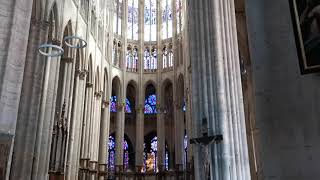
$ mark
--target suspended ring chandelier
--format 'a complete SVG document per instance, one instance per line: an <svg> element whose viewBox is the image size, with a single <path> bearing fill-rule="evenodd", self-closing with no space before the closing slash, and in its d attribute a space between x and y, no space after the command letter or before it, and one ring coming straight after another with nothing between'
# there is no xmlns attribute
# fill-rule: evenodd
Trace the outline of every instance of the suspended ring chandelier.
<svg viewBox="0 0 320 180"><path fill-rule="evenodd" d="M77 36L68 36L64 37L64 42L68 47L73 48L79 49L80 48L85 48L87 46L87 42L83 39ZM77 43L76 44L76 45L71 44L70 41L73 42L71 41L76 40L79 42Z"/></svg>
<svg viewBox="0 0 320 180"><path fill-rule="evenodd" d="M38 52L43 55L49 57L56 57L61 56L64 52L64 50L59 46L51 44L43 44L38 47ZM44 51L44 49L46 49L47 48L52 48L50 49L55 50L58 52L54 53L51 53L51 54Z"/></svg>

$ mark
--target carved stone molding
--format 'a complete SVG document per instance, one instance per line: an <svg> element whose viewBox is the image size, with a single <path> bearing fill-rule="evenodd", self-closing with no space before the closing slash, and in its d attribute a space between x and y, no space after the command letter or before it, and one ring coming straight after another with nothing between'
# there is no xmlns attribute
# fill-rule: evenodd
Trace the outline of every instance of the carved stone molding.
<svg viewBox="0 0 320 180"><path fill-rule="evenodd" d="M62 62L69 63L73 63L73 58L71 57L62 57L61 60Z"/></svg>
<svg viewBox="0 0 320 180"><path fill-rule="evenodd" d="M105 107L108 107L110 105L110 101L108 100L103 100L102 102Z"/></svg>
<svg viewBox="0 0 320 180"><path fill-rule="evenodd" d="M53 45L61 46L61 41L57 39L52 39L51 42Z"/></svg>
<svg viewBox="0 0 320 180"><path fill-rule="evenodd" d="M100 92L96 92L94 93L95 97L100 98L102 97L103 91L98 91Z"/></svg>
<svg viewBox="0 0 320 180"><path fill-rule="evenodd" d="M121 103L117 103L117 110L119 110L120 111L124 109L124 105Z"/></svg>
<svg viewBox="0 0 320 180"><path fill-rule="evenodd" d="M137 105L136 107L136 111L139 112L141 112L144 108L144 106L142 105Z"/></svg>
<svg viewBox="0 0 320 180"><path fill-rule="evenodd" d="M87 88L92 88L93 87L93 83L89 82L87 82L86 85Z"/></svg>

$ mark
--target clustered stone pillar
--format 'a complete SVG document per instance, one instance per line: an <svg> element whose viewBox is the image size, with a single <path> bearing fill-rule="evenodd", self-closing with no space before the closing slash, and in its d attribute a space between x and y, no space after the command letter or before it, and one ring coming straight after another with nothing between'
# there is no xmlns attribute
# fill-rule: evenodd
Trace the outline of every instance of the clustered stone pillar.
<svg viewBox="0 0 320 180"><path fill-rule="evenodd" d="M143 155L144 151L144 145L143 147L144 141L144 120L143 105L139 105L137 108L136 129L136 152L135 157L136 155L136 160L135 162L138 169L136 170L141 170L144 164L143 159L144 159Z"/></svg>
<svg viewBox="0 0 320 180"><path fill-rule="evenodd" d="M247 149L246 134L243 106L239 62L235 21L235 12L233 0L204 0L200 1L196 0L189 0L188 3L189 22L188 26L189 34L190 54L192 67L193 119L194 126L196 131L195 136L202 136L200 129L202 125L202 119L207 117L208 123L209 135L222 134L224 139L221 144L210 145L209 158L211 179L218 180L246 180L250 179L248 154ZM196 179L205 179L205 174L203 165L206 160L202 148L194 146L195 166Z"/></svg>
<svg viewBox="0 0 320 180"><path fill-rule="evenodd" d="M122 168L123 162L123 149L124 131L124 108L122 103L121 102L121 98L118 98L121 96L117 96L117 111L116 126L116 152L115 165L118 167Z"/></svg>
<svg viewBox="0 0 320 180"><path fill-rule="evenodd" d="M110 102L104 99L102 109L102 113L100 127L100 131L99 150L99 161L100 171L105 171L107 167L106 160L107 162L108 152L106 146L107 148L107 142L109 135L110 116L109 104ZM105 177L100 177L101 180L105 179L103 178Z"/></svg>
<svg viewBox="0 0 320 180"><path fill-rule="evenodd" d="M14 148L14 152L11 167L16 172L10 174L11 178L12 179L31 178L32 167L35 141L37 135L35 130L37 126L38 115L41 99L41 92L44 69L45 62L36 50L40 42L45 42L47 39L48 23L43 21L32 20L31 22L29 39L28 48L25 65L24 77L22 85L23 87L21 93L23 95L20 100L20 106L18 118L17 123L17 129L15 137Z"/></svg>

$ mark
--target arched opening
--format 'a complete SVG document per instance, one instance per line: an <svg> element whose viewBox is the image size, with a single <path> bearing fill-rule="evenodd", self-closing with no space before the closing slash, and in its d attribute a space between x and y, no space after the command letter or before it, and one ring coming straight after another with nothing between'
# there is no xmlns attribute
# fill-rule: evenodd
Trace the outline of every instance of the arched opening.
<svg viewBox="0 0 320 180"><path fill-rule="evenodd" d="M169 145L167 145L168 151L168 159L169 161L167 166L166 169L170 169L174 168L175 162L175 150L176 136L174 127L175 127L174 118L174 114L173 93L173 86L172 82L168 79L166 79L162 85L162 106L162 110L165 129L165 139L167 139Z"/></svg>
<svg viewBox="0 0 320 180"><path fill-rule="evenodd" d="M154 173L159 172L159 168L158 162L159 164L158 149L158 139L156 131L150 131L144 138L144 153L143 157L144 159L144 165L142 171L148 173ZM165 170L168 170L169 166L169 154L168 145L166 141L165 142Z"/></svg>
<svg viewBox="0 0 320 180"><path fill-rule="evenodd" d="M118 144L122 144L123 135L122 128L123 120L121 117L123 116L122 112L125 107L124 106L124 100L121 93L121 84L119 77L117 77L117 76L113 78L112 83L112 88L110 102L110 132L115 132L115 137L116 141L115 148L115 157L114 162L115 166L112 166L112 163L108 165L110 170L112 171L116 170L117 167L122 168L123 164L123 159L122 155L118 155L123 153L122 145L118 147Z"/></svg>
<svg viewBox="0 0 320 180"><path fill-rule="evenodd" d="M124 138L122 142L123 142L122 146L123 152L123 165L125 170L130 169L130 167L134 167L135 162L134 161L135 159L134 148L133 144L131 140L127 134L124 134ZM109 155L107 161L109 170L113 171L116 169L116 165L115 161L116 157L116 138L115 133L111 133L108 139L108 147L107 145Z"/></svg>
<svg viewBox="0 0 320 180"><path fill-rule="evenodd" d="M126 133L131 139L134 144L136 144L136 128L137 122L136 124L137 118L137 114L136 107L138 96L138 91L136 82L132 81L131 80L127 86L126 91L125 107L124 112L125 110L125 125L124 130ZM136 164L132 163L130 167L125 164L124 165L125 170L129 169L133 170L135 169L134 165ZM135 162L135 159L131 159L132 162Z"/></svg>
<svg viewBox="0 0 320 180"><path fill-rule="evenodd" d="M74 76L75 72L72 62L74 61L73 57L73 53L72 49L65 45L63 45L64 53L61 59L59 69L58 85L57 90L57 94L59 94L56 99L55 110L56 115L54 120L50 155L49 170L50 176L54 176L58 174L63 174L65 170L65 159L67 151L66 149L67 145L67 137L69 133L69 124L72 124L76 122L68 121L72 120L68 112L69 112L71 108L75 108L72 102L72 94L75 95L75 84L76 79ZM72 28L70 20L68 24L65 28L64 33L64 37L72 35ZM76 66L79 66L80 59L80 55L77 50L76 62Z"/></svg>

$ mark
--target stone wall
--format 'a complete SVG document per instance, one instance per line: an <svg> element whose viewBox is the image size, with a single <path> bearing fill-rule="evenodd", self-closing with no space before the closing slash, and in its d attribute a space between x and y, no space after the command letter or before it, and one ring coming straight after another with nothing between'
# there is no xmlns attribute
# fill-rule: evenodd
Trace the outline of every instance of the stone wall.
<svg viewBox="0 0 320 180"><path fill-rule="evenodd" d="M291 20L288 0L247 0L246 8L247 12L250 50L251 52L256 109L256 127L259 134L258 141L259 157L258 167L259 179L270 180L317 180L320 176L319 166L320 156L320 123L319 119L320 113L319 105L320 101L320 78L319 74L305 75L300 75L300 72Z"/></svg>

